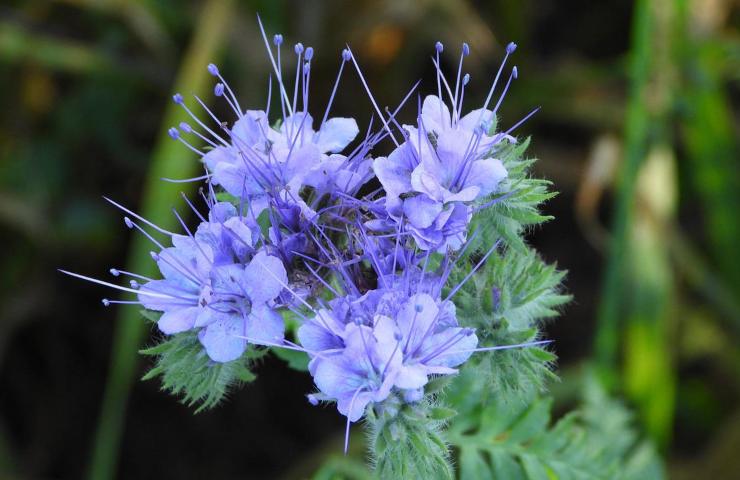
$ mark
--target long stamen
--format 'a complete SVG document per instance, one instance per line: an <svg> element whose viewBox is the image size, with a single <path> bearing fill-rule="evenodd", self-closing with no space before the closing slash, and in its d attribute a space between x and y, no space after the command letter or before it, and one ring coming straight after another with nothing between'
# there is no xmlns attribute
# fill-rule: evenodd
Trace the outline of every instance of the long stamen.
<svg viewBox="0 0 740 480"><path fill-rule="evenodd" d="M366 387L362 386L355 391L351 400L349 412L347 416L347 419L345 431L344 454L347 455L349 446L349 440L350 426L351 422L349 416L353 409L355 401L358 395Z"/></svg>
<svg viewBox="0 0 740 480"><path fill-rule="evenodd" d="M464 57L469 54L469 47L467 43L463 43L458 69L456 80L455 91L453 102L453 116L452 121L454 125L458 120L457 114L458 95L461 79L461 75Z"/></svg>
<svg viewBox="0 0 740 480"><path fill-rule="evenodd" d="M442 352L436 356L453 355L463 353L475 353L491 351L505 350L510 349L545 345L549 344L553 342L552 340L543 340L539 341L529 342L519 344L507 345L490 347L486 347L471 349L464 350L450 351Z"/></svg>
<svg viewBox="0 0 740 480"><path fill-rule="evenodd" d="M504 99L506 94L513 79L517 79L518 75L518 70L516 66L514 66L505 86L503 91L498 101L493 110L493 114L495 115Z"/></svg>
<svg viewBox="0 0 740 480"><path fill-rule="evenodd" d="M176 104L181 106L196 123L202 128L225 145L228 146L228 142L227 142L210 128L201 121L199 117L194 114L187 106L184 102L183 96L178 93L173 96L173 100Z"/></svg>
<svg viewBox="0 0 740 480"><path fill-rule="evenodd" d="M337 91L338 87L343 71L345 63L350 60L351 56L350 51L346 49L342 51L342 61L340 65L339 71L336 79L322 121L319 127L318 137L320 137L322 127L323 127L326 122Z"/></svg>
<svg viewBox="0 0 740 480"><path fill-rule="evenodd" d="M465 285L465 284L478 270L488 258L498 247L499 241L497 241L488 251L475 266L451 292L447 296L443 301L447 301Z"/></svg>
<svg viewBox="0 0 740 480"><path fill-rule="evenodd" d="M181 196L195 214L202 222L206 222L206 220L190 201L187 196L184 192L180 192Z"/></svg>
<svg viewBox="0 0 740 480"><path fill-rule="evenodd" d="M117 277L121 275L121 274L130 276L149 282L149 281L153 281L153 279L149 277L135 273L123 270L114 268L112 268L108 271L114 276Z"/></svg>
<svg viewBox="0 0 740 480"><path fill-rule="evenodd" d="M439 102L440 118L444 117L443 116L441 83L440 76L444 75L439 67L440 63L440 54L443 50L443 44L439 41L435 43L436 57L436 66L437 64L436 72L436 76Z"/></svg>
<svg viewBox="0 0 740 480"><path fill-rule="evenodd" d="M220 146L214 142L208 137L203 135L199 132L191 127L187 122L182 122L178 125L182 131L187 134L193 134L215 148Z"/></svg>
<svg viewBox="0 0 740 480"><path fill-rule="evenodd" d="M223 78L218 69L216 65L212 63L208 65L208 70L211 75L218 78L223 86L229 94L229 96L232 98L224 97L230 105L240 119L243 115L243 111L238 101L238 99L230 87L227 81Z"/></svg>
<svg viewBox="0 0 740 480"><path fill-rule="evenodd" d="M291 116L293 112L290 106L289 101L285 87L281 75L281 71L276 64L271 47L270 46L265 32L264 27L258 14L257 15L259 27L264 41L265 46L268 52L269 57L274 71L279 83L282 98L288 108L289 112L288 112ZM280 37L281 42L282 44L282 37Z"/></svg>
<svg viewBox="0 0 740 480"><path fill-rule="evenodd" d="M357 62L355 57L352 53L348 45L346 49L350 52L350 56L355 67L357 71L361 81L374 107L390 137L396 146L400 146L398 142L392 132L386 120L375 99Z"/></svg>
<svg viewBox="0 0 740 480"><path fill-rule="evenodd" d="M60 269L58 271L67 275L84 280L119 290L136 294L159 298L169 299L178 298L174 296L164 294L160 294L153 292L145 291L124 287L118 285L82 275Z"/></svg>
<svg viewBox="0 0 740 480"><path fill-rule="evenodd" d="M293 97L292 110L294 112L296 111L298 91L300 83L300 75L302 64L302 59L304 48L301 43L297 43L294 48L296 55L297 55L295 80Z"/></svg>
<svg viewBox="0 0 740 480"><path fill-rule="evenodd" d="M491 100L496 87L507 60L510 55L515 51L517 47L515 43L512 42L507 45L506 49L506 53L497 73L481 110L481 113L478 119L477 123L480 123L483 115L485 112Z"/></svg>
<svg viewBox="0 0 740 480"><path fill-rule="evenodd" d="M200 156L204 156L204 152L198 149L193 146L187 141L181 137L178 129L172 126L168 131L168 135L173 139L178 141L184 145L190 150Z"/></svg>
<svg viewBox="0 0 740 480"><path fill-rule="evenodd" d="M160 180L170 183L190 183L198 181L207 180L213 176L209 174L201 176L183 179L174 179L165 177L161 177Z"/></svg>
<svg viewBox="0 0 740 480"><path fill-rule="evenodd" d="M460 119L461 117L462 110L464 98L465 88L469 82L470 80L470 76L467 72L463 78L460 99L459 104L457 107L457 118Z"/></svg>

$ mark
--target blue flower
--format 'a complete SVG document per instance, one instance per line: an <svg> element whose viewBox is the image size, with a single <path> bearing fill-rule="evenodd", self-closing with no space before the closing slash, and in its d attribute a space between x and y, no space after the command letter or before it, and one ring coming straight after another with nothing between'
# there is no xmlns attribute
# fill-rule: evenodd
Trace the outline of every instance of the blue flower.
<svg viewBox="0 0 740 480"><path fill-rule="evenodd" d="M371 290L360 297L341 297L334 300L329 308L322 309L298 329L298 339L312 358L308 368L323 398L336 401L339 411L353 422L360 418L368 404L382 402L395 390L408 402L419 401L430 375L455 374L457 366L465 362L476 349L477 339L473 330L459 327L455 315L455 305L448 301L437 301L426 292L409 296L402 288Z"/></svg>
<svg viewBox="0 0 740 480"><path fill-rule="evenodd" d="M352 422L359 420L363 415L367 405L372 402L383 402L391 392L401 359L397 347L393 322L387 317L380 317L373 327L352 323L345 326L342 336L344 348L338 351L327 351L314 359L312 370L315 383L324 396L336 400L338 410Z"/></svg>
<svg viewBox="0 0 740 480"><path fill-rule="evenodd" d="M287 274L281 261L275 257L259 251L246 266L238 265L221 266L215 269L211 277L214 297L207 306L209 314L207 326L199 332L199 339L211 359L221 362L226 362L239 358L246 348L247 342L259 345L271 345L281 343L284 337L284 323L281 316L274 308L274 301L287 283Z"/></svg>
<svg viewBox="0 0 740 480"><path fill-rule="evenodd" d="M163 247L137 224L126 217L127 226L138 230L162 249L152 253L163 279L152 279L135 274L112 269L114 275L126 274L145 281L131 280L131 290L84 277L89 280L136 293L140 304L150 310L162 312L157 326L163 333L168 335L199 328L199 338L211 359L222 363L240 357L248 343L269 344L282 340L284 327L281 316L274 311L276 300L288 282L286 270L279 259L253 247L260 233L251 229L233 205L221 202L211 204L208 221L201 222L195 234L181 235L171 234L172 247ZM117 303L106 300L106 304Z"/></svg>
<svg viewBox="0 0 740 480"><path fill-rule="evenodd" d="M469 222L472 216L471 205L495 192L500 182L506 177L507 173L501 161L493 157L494 147L500 138L488 136L482 126L491 120L493 113L485 109L475 110L458 121L453 121L448 108L435 96L428 96L423 103L419 127L405 125L406 140L387 157L375 158L372 168L384 188L386 195L385 203L388 214L397 222L404 222L406 230L412 234L420 249L444 252L449 248L455 250L459 249L465 240Z"/></svg>

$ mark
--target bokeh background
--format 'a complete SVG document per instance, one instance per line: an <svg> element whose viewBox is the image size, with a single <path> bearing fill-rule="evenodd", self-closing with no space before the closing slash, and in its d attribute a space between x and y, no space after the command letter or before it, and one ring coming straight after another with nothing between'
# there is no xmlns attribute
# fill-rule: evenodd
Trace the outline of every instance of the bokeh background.
<svg viewBox="0 0 740 480"><path fill-rule="evenodd" d="M172 224L171 207L183 208L180 191L193 193L191 185L161 183L160 177L185 177L199 170L192 154L166 136L166 129L182 119L169 100L173 92L200 93L208 104L213 101L206 63L219 63L245 106L264 108L269 67L255 17L259 11L269 34L282 32L288 45L300 41L317 49L312 74L312 105L322 105L329 95L345 42L353 47L381 106L394 106L416 80L423 78L422 93L436 90L430 58L435 40L445 42L444 64L453 71L462 40L470 43L468 105L481 104L508 41L516 40L519 75L502 107L502 125L511 125L536 105L543 109L517 131L532 136L538 175L551 179L561 194L545 207L557 219L530 233L530 241L549 260L570 271L565 285L575 299L546 330L558 355L562 381L551 389L564 406L582 370L595 371L605 386L634 410L636 427L660 448L672 478L740 478L740 349L740 170L737 115L740 98L740 7L732 0L519 0L383 0L377 1L119 0L9 1L0 4L0 407L0 477L14 479L61 478L303 478L341 449L342 419L332 408L311 408L303 395L312 389L310 379L271 356L258 369L259 380L232 394L221 407L197 415L160 390L157 381L138 382L150 361L135 354L155 337L133 309L104 308L99 300L112 292L60 275L57 267L105 278L109 267L131 265L150 270L145 248L124 226L120 213L100 198L105 194L164 224ZM349 69L343 78L334 114L356 116L363 129L373 112L355 73ZM416 114L412 107L401 116L409 122ZM360 458L362 437L352 438Z"/></svg>

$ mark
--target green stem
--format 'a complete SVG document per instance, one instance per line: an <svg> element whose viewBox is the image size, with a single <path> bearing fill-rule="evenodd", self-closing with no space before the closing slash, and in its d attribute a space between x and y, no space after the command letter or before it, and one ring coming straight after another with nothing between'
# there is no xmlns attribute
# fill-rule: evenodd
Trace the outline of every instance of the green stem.
<svg viewBox="0 0 740 480"><path fill-rule="evenodd" d="M619 306L625 274L628 234L633 208L636 177L647 148L649 113L647 109L646 94L648 81L650 77L651 55L651 29L652 21L650 0L636 0L634 12L631 53L629 67L630 87L625 126L625 160L621 168L612 228L612 237L598 313L598 327L595 342L596 363L603 380L610 384L614 383L617 359Z"/></svg>
<svg viewBox="0 0 740 480"><path fill-rule="evenodd" d="M89 478L95 480L113 478L117 467L118 453L128 396L136 370L137 351L141 344L146 326L137 309L124 307L120 310L115 329L110 368L89 468ZM185 119L180 109L170 103L165 113L157 143L152 156L152 162L145 182L140 210L143 216L167 229L177 229L176 220L169 208L175 201L183 185L160 182L161 177L187 178L194 175L199 167L194 155L167 136L167 129ZM193 36L175 81L175 90L185 93L202 94L207 91L209 76L205 67L217 54L224 42L228 24L233 14L233 0L209 0L200 12ZM147 275L157 274L149 257L150 245L138 235L132 242L129 254L128 269Z"/></svg>

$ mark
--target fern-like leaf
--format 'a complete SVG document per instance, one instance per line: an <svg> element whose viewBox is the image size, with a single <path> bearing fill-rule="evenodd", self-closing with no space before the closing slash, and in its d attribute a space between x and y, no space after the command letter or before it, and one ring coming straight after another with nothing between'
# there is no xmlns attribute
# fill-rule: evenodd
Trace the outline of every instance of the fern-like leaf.
<svg viewBox="0 0 740 480"><path fill-rule="evenodd" d="M196 413L216 406L227 394L230 388L239 383L251 382L256 378L248 366L250 362L264 354L251 348L239 359L230 362L220 363L211 361L197 338L197 332L187 331L167 337L155 346L141 350L141 354L156 357L156 365L144 375L143 380L161 377L162 389L181 396L181 401L189 406L197 406Z"/></svg>

